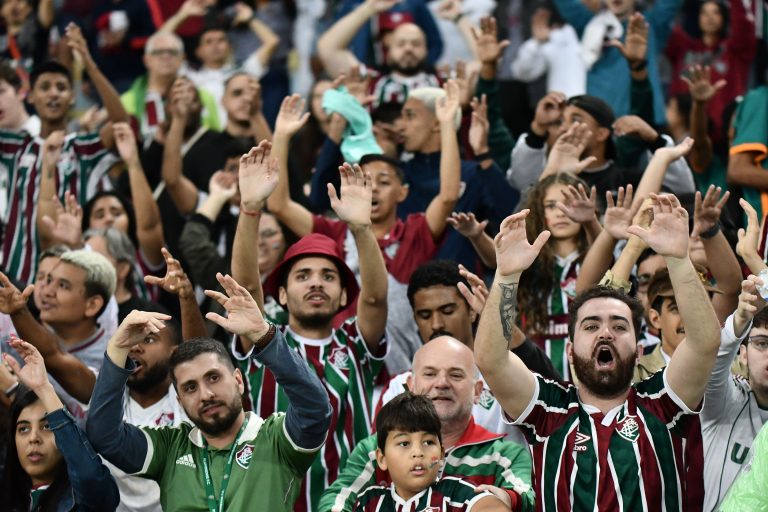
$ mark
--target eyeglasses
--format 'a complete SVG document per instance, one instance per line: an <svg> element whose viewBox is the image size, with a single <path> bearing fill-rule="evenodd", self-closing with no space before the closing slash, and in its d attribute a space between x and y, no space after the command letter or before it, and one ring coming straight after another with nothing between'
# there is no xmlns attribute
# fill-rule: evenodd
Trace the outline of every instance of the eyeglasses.
<svg viewBox="0 0 768 512"><path fill-rule="evenodd" d="M181 55L181 50L173 48L156 48L158 49L153 49L149 52L151 56L168 56L173 57Z"/></svg>
<svg viewBox="0 0 768 512"><path fill-rule="evenodd" d="M751 339L747 342L754 347L758 352L764 352L768 351L768 339L762 338L758 339Z"/></svg>

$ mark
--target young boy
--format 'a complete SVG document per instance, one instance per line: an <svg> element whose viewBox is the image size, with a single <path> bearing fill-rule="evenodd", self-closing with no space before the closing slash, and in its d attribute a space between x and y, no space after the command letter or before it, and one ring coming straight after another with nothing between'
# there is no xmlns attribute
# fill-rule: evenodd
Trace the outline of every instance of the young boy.
<svg viewBox="0 0 768 512"><path fill-rule="evenodd" d="M472 484L456 477L445 477L438 480L445 454L442 445L440 420L430 399L425 396L405 392L387 403L379 412L376 421L378 447L376 456L379 467L389 472L392 482L391 487L373 486L359 495L354 511L379 511L408 512L416 510L443 511L509 511L508 507L499 499L488 491L477 492Z"/></svg>

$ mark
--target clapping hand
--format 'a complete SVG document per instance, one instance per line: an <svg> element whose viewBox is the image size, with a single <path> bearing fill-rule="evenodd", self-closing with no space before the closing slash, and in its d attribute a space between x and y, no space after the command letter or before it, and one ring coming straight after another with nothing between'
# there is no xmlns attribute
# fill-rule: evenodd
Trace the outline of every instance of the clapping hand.
<svg viewBox="0 0 768 512"><path fill-rule="evenodd" d="M500 232L495 236L494 243L496 251L497 273L505 277L518 275L529 268L548 240L551 234L547 229L539 234L533 244L528 243L525 220L531 210L525 209L504 219L500 227Z"/></svg>
<svg viewBox="0 0 768 512"><path fill-rule="evenodd" d="M49 233L50 238L53 240L54 244L63 244L71 248L82 247L82 225L83 211L76 198L71 192L67 191L65 194L64 204L60 203L56 195L52 196L51 200L56 203L56 215L55 220L47 215L42 216L42 221Z"/></svg>

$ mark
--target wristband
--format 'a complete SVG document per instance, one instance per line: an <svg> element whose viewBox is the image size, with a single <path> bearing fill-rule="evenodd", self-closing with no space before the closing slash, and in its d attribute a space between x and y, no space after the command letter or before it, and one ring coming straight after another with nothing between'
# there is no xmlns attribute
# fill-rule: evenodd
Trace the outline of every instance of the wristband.
<svg viewBox="0 0 768 512"><path fill-rule="evenodd" d="M647 59L643 59L643 60L635 64L634 65L630 64L630 70L634 72L638 72L644 70L647 66Z"/></svg>
<svg viewBox="0 0 768 512"><path fill-rule="evenodd" d="M4 393L5 393L6 397L10 398L17 390L19 385L19 382L17 381L7 389L6 389Z"/></svg>
<svg viewBox="0 0 768 512"><path fill-rule="evenodd" d="M476 155L475 156L474 160L478 162L481 162L485 160L491 160L493 159L489 151L484 152L484 153Z"/></svg>
<svg viewBox="0 0 768 512"><path fill-rule="evenodd" d="M246 209L242 204L240 207L240 212L247 216L255 217L260 215L262 211L250 211Z"/></svg>
<svg viewBox="0 0 768 512"><path fill-rule="evenodd" d="M711 228L706 231L700 233L699 235L702 240L709 240L715 236L719 233L721 229L721 225L719 219Z"/></svg>
<svg viewBox="0 0 768 512"><path fill-rule="evenodd" d="M261 351L274 337L276 333L276 326L273 324L268 322L269 328L267 332L263 335L253 344L257 351Z"/></svg>

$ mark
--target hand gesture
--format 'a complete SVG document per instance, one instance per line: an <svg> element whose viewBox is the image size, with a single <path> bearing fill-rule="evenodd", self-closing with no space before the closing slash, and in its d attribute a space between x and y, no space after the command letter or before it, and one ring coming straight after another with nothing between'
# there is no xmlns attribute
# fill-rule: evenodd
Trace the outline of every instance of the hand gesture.
<svg viewBox="0 0 768 512"><path fill-rule="evenodd" d="M49 383L48 377L43 357L37 349L29 343L20 339L12 334L9 342L10 346L19 354L24 361L24 366L21 366L15 358L8 354L3 354L5 361L17 377L19 382L26 387L34 391L38 390Z"/></svg>
<svg viewBox="0 0 768 512"><path fill-rule="evenodd" d="M242 25L249 23L253 17L254 13L253 8L243 2L238 2L234 5L235 11L235 15L231 25L235 26Z"/></svg>
<svg viewBox="0 0 768 512"><path fill-rule="evenodd" d="M450 80L443 85L446 96L439 98L436 103L435 108L435 113L437 118L441 125L446 125L446 129L450 129L453 133L457 130L454 124L455 117L460 107L460 92L458 83L454 80Z"/></svg>
<svg viewBox="0 0 768 512"><path fill-rule="evenodd" d="M482 64L486 64L495 65L505 49L510 44L508 40L498 41L496 20L492 17L483 17L480 21L480 28L472 27L472 33L475 40L478 58Z"/></svg>
<svg viewBox="0 0 768 512"><path fill-rule="evenodd" d="M627 31L624 43L617 39L613 39L608 42L608 45L617 48L632 67L640 63L646 59L648 40L648 26L643 16L639 12L635 12L630 18L627 27Z"/></svg>
<svg viewBox="0 0 768 512"><path fill-rule="evenodd" d="M437 13L439 17L443 19L448 21L452 21L456 19L461 13L462 4L461 0L442 0L437 8Z"/></svg>
<svg viewBox="0 0 768 512"><path fill-rule="evenodd" d="M143 278L146 284L159 286L169 293L176 295L181 299L194 297L194 290L191 282L185 273L179 261L174 258L166 248L160 248L165 261L166 267L166 275L162 278L156 276L148 275Z"/></svg>
<svg viewBox="0 0 768 512"><path fill-rule="evenodd" d="M723 209L730 195L730 191L726 191L721 198L720 196L722 189L713 185L710 185L703 199L700 190L695 193L694 223L691 235L698 236L714 227L719 221Z"/></svg>
<svg viewBox="0 0 768 512"><path fill-rule="evenodd" d="M139 164L138 150L135 136L132 129L128 123L115 123L112 127L115 138L116 145L120 156L127 165L135 164Z"/></svg>
<svg viewBox="0 0 768 512"><path fill-rule="evenodd" d="M568 186L567 190L562 191L565 201L563 202L557 202L556 206L561 211L572 221L581 224L589 222L596 218L597 204L597 195L595 186L592 187L588 197L585 187L579 183L578 188L571 185Z"/></svg>
<svg viewBox="0 0 768 512"><path fill-rule="evenodd" d="M482 279L474 273L468 271L461 263L459 266L459 274L469 282L470 287L460 281L457 285L459 291L468 303L471 309L478 315L482 313L489 294L489 291Z"/></svg>
<svg viewBox="0 0 768 512"><path fill-rule="evenodd" d="M55 220L47 215L42 216L42 221L49 233L49 235L56 243L60 243L72 248L80 247L82 243L82 225L83 211L74 195L68 191L65 194L64 205L59 202L58 198L55 194L52 198L56 205L56 215Z"/></svg>
<svg viewBox="0 0 768 512"><path fill-rule="evenodd" d="M251 212L260 211L265 201L274 190L278 182L278 167L277 160L271 156L271 142L263 139L257 147L252 148L249 153L241 156L239 170L239 186L242 204L245 209Z"/></svg>
<svg viewBox="0 0 768 512"><path fill-rule="evenodd" d="M474 213L453 212L446 220L453 228L463 236L469 239L473 239L482 236L489 221L487 220L481 222L477 221Z"/></svg>
<svg viewBox="0 0 768 512"><path fill-rule="evenodd" d="M388 11L396 5L402 1L400 0L366 0L364 4L366 6L372 10L374 14Z"/></svg>
<svg viewBox="0 0 768 512"><path fill-rule="evenodd" d="M0 391L4 391L9 389L14 385L18 384L18 379L12 371L10 365L4 361L5 360L0 359Z"/></svg>
<svg viewBox="0 0 768 512"><path fill-rule="evenodd" d="M484 93L480 101L475 98L473 98L470 104L472 109L472 114L468 137L470 145L475 155L479 155L488 152L488 136L490 129L490 125L487 114L487 100Z"/></svg>
<svg viewBox="0 0 768 512"><path fill-rule="evenodd" d="M566 98L564 94L559 92L550 92L538 102L535 112L535 116L531 126L534 132L540 135L545 135L549 127L554 124L562 121L563 114L566 104Z"/></svg>
<svg viewBox="0 0 768 512"><path fill-rule="evenodd" d="M182 5L179 10L179 12L183 18L196 17L205 15L207 10L207 4L206 0L186 0Z"/></svg>
<svg viewBox="0 0 768 512"><path fill-rule="evenodd" d="M126 352L136 345L142 342L148 335L157 333L165 327L165 321L170 320L172 317L168 315L156 312L147 312L136 310L132 310L124 319L109 341L109 346Z"/></svg>
<svg viewBox="0 0 768 512"><path fill-rule="evenodd" d="M341 75L333 82L344 86L349 94L356 98L361 105L366 106L372 103L377 96L369 94L371 80L375 77L377 73L358 64L350 67L347 73Z"/></svg>
<svg viewBox="0 0 768 512"><path fill-rule="evenodd" d="M747 201L742 198L739 202L748 219L746 231L742 227L738 231L738 241L736 247L736 253L745 260L751 257L757 256L757 249L758 251L761 228L757 212Z"/></svg>
<svg viewBox="0 0 768 512"><path fill-rule="evenodd" d="M61 130L55 130L45 140L43 147L42 165L43 169L56 169L59 158L63 147L65 136L65 132Z"/></svg>
<svg viewBox="0 0 768 512"><path fill-rule="evenodd" d="M697 102L702 103L706 103L720 90L727 84L726 80L722 79L713 84L711 82L711 70L709 66L694 65L689 70L690 78L682 74L681 79L687 84L692 99Z"/></svg>
<svg viewBox="0 0 768 512"><path fill-rule="evenodd" d="M580 159L589 142L592 133L585 123L574 123L568 130L558 138L549 155L546 166L548 170L552 169L556 172L567 172L578 174L595 161L595 157L591 156L585 159L581 160Z"/></svg>
<svg viewBox="0 0 768 512"><path fill-rule="evenodd" d="M547 229L539 234L533 244L529 243L527 239L525 219L530 212L529 208L505 218L500 227L500 231L494 239L494 243L496 251L497 273L502 276L520 275L524 270L528 269L538 255L551 234Z"/></svg>
<svg viewBox="0 0 768 512"><path fill-rule="evenodd" d="M653 201L653 221L649 229L634 225L629 227L627 231L639 237L652 249L658 254L665 257L684 258L688 257L688 245L689 241L688 226L688 215L675 195L666 195L650 194Z"/></svg>
<svg viewBox="0 0 768 512"><path fill-rule="evenodd" d="M93 62L85 39L79 26L72 22L71 22L65 27L66 43L75 58L81 60L86 65L87 65Z"/></svg>
<svg viewBox="0 0 768 512"><path fill-rule="evenodd" d="M305 111L305 100L301 98L298 94L284 97L275 124L275 135L282 135L286 137L291 137L303 127L309 118L310 114Z"/></svg>
<svg viewBox="0 0 768 512"><path fill-rule="evenodd" d="M621 117L615 121L613 125L614 132L618 137L635 135L646 142L654 142L658 137L658 132L644 120L638 116L632 115L627 115Z"/></svg>
<svg viewBox="0 0 768 512"><path fill-rule="evenodd" d="M238 188L238 176L234 175L233 173L220 170L214 173L209 181L209 196L218 198L223 202L227 201L236 195Z"/></svg>
<svg viewBox="0 0 768 512"><path fill-rule="evenodd" d="M255 118L261 114L262 107L261 84L254 78L249 78L246 90L246 96L250 103L250 112L251 118Z"/></svg>
<svg viewBox="0 0 768 512"><path fill-rule="evenodd" d="M178 77L173 84L170 93L170 110L173 118L182 121L186 121L190 113L190 106L194 93L194 86L188 78L184 77Z"/></svg>
<svg viewBox="0 0 768 512"><path fill-rule="evenodd" d="M227 313L226 318L218 314L210 312L206 314L206 318L214 322L228 331L248 339L252 342L258 341L269 329L269 325L264 319L258 305L248 290L241 286L230 276L217 273L216 278L225 291L226 295L214 290L206 290L205 294L215 300L224 307Z"/></svg>
<svg viewBox="0 0 768 512"><path fill-rule="evenodd" d="M653 158L658 158L662 159L668 163L670 163L688 154L692 148L695 140L687 136L684 140L675 146L659 148L654 153Z"/></svg>
<svg viewBox="0 0 768 512"><path fill-rule="evenodd" d="M16 288L6 275L0 272L0 312L8 315L12 315L20 311L26 307L27 301L34 289L34 285L28 285L23 292Z"/></svg>
<svg viewBox="0 0 768 512"><path fill-rule="evenodd" d="M370 173L364 173L358 164L351 165L347 162L338 168L341 175L340 192L340 197L338 197L334 185L329 182L327 186L331 205L338 218L351 227L365 227L371 225L372 192L372 182Z"/></svg>
<svg viewBox="0 0 768 512"><path fill-rule="evenodd" d="M544 8L540 8L536 10L531 19L531 23L532 37L540 43L548 42L550 35L550 26L549 26L551 15L551 10Z"/></svg>
<svg viewBox="0 0 768 512"><path fill-rule="evenodd" d="M609 191L606 192L606 202L607 206L604 217L604 228L611 237L617 240L628 238L627 228L632 225L633 217L635 212L632 208L633 196L633 186L628 184L625 191L624 187L619 187L617 198L614 204L613 194Z"/></svg>
<svg viewBox="0 0 768 512"><path fill-rule="evenodd" d="M734 315L742 320L744 326L751 321L757 313L765 307L766 303L759 293L758 287L763 286L763 282L760 277L753 275L749 275L747 279L743 280L741 284L741 292L738 298L738 305Z"/></svg>
<svg viewBox="0 0 768 512"><path fill-rule="evenodd" d="M80 117L78 121L79 129L78 131L82 133L91 133L97 130L97 128L107 121L108 115L106 109L95 106L92 106L85 111Z"/></svg>

